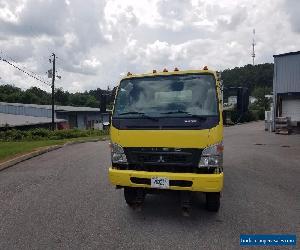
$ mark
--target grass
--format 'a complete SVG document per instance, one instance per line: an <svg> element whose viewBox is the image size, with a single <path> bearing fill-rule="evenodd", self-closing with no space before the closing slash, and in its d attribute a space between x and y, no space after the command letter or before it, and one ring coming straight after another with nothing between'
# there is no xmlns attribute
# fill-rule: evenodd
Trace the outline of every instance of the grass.
<svg viewBox="0 0 300 250"><path fill-rule="evenodd" d="M95 136L91 137L81 137L69 139L53 140L49 140L27 141L16 141L10 142L0 141L0 163L15 157L21 155L31 152L37 149L54 145L60 145L64 144L68 142L77 141L84 141L92 139L98 139L105 138L105 136Z"/></svg>

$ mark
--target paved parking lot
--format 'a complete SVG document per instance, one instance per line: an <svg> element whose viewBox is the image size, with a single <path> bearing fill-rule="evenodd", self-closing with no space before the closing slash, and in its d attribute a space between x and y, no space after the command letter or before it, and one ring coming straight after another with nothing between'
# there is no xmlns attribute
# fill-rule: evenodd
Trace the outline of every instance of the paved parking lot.
<svg viewBox="0 0 300 250"><path fill-rule="evenodd" d="M187 218L182 216L178 195L174 193L161 195L148 195L142 212L133 211L124 203L122 190L116 190L108 183L107 172L110 162L108 142L95 142L69 146L32 159L0 172L0 249L173 249L239 249L239 234L277 233L281 234L288 233L297 234L299 243L300 226L300 135L286 136L265 132L263 123L256 122L225 128L225 149L225 185L221 203L221 208L218 214L209 213L205 209L205 200L203 194L194 195L191 216Z"/></svg>

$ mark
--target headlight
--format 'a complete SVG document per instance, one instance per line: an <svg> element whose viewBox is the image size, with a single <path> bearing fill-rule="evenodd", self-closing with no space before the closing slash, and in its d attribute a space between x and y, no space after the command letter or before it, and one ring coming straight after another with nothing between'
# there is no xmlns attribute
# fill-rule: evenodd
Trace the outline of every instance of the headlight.
<svg viewBox="0 0 300 250"><path fill-rule="evenodd" d="M114 143L111 143L111 157L112 163L123 163L127 164L127 159L123 149L122 146L119 145Z"/></svg>
<svg viewBox="0 0 300 250"><path fill-rule="evenodd" d="M198 165L199 168L204 167L222 167L223 165L223 150L224 148L222 142L221 143L205 148L202 152L201 158L200 161Z"/></svg>

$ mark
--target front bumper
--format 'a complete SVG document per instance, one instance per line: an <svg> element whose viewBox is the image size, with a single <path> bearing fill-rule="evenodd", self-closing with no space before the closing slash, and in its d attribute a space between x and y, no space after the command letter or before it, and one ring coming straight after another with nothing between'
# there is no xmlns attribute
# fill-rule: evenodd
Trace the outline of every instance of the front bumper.
<svg viewBox="0 0 300 250"><path fill-rule="evenodd" d="M158 172L135 171L131 170L120 170L109 168L109 178L112 184L114 185L130 187L136 187L151 188L151 185L147 184L137 184L135 180L142 180L147 183L149 183L152 177L167 177L170 181L170 186L169 189L174 190L184 190L206 192L220 192L223 187L223 180L224 176L223 173L217 174L204 174L182 173ZM180 186L180 183L190 183L190 186ZM171 183L175 183L173 186Z"/></svg>

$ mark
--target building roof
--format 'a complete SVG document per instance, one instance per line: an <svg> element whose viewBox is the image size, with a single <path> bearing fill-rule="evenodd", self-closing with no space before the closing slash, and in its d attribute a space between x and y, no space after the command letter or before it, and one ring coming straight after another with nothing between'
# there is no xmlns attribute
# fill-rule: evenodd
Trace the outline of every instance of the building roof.
<svg viewBox="0 0 300 250"><path fill-rule="evenodd" d="M11 127L23 126L30 125L47 124L52 122L52 118L42 117L27 116L21 115L17 115L2 113L0 113L0 127L4 127L8 125ZM67 120L63 119L55 119L55 123L61 122L65 122Z"/></svg>
<svg viewBox="0 0 300 250"><path fill-rule="evenodd" d="M100 112L100 109L98 108L84 107L66 106L55 105L55 111L70 112ZM53 106L49 105L44 105L30 104L14 103L0 102L0 105L7 105L19 107L26 107L41 108L51 110Z"/></svg>
<svg viewBox="0 0 300 250"><path fill-rule="evenodd" d="M300 54L300 51L296 51L294 52L290 52L276 55L273 55L273 57L279 57L291 55L295 55Z"/></svg>

